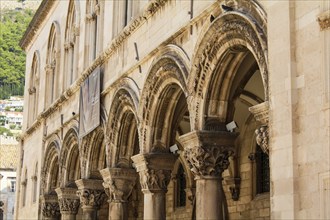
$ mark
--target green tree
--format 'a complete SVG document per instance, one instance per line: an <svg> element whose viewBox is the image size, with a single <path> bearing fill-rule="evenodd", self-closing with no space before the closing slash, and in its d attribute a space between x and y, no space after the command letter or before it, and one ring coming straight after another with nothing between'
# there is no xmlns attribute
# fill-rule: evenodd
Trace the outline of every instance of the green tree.
<svg viewBox="0 0 330 220"><path fill-rule="evenodd" d="M8 129L4 127L0 127L0 135L2 135L6 134L8 136L13 136L13 133Z"/></svg>
<svg viewBox="0 0 330 220"><path fill-rule="evenodd" d="M31 20L34 13L31 9L26 9L24 10L2 10L0 20L0 99L6 99L13 95L23 95L24 91L25 60L25 54L19 46L19 42L23 35L28 25Z"/></svg>

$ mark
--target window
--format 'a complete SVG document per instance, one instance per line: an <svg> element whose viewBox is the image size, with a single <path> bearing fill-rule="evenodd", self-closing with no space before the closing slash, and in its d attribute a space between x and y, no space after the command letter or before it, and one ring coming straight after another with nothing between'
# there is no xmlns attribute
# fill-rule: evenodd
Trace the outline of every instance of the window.
<svg viewBox="0 0 330 220"><path fill-rule="evenodd" d="M59 78L58 71L59 71L60 49L59 38L58 34L59 30L57 23L53 23L50 32L48 44L48 48L46 64L46 89L47 87L46 94L46 105L47 107L51 105L59 95L60 91L59 90L59 86L58 82Z"/></svg>
<svg viewBox="0 0 330 220"><path fill-rule="evenodd" d="M32 193L32 202L35 203L37 199L37 187L38 177L37 179L38 175L38 163L36 163L35 170L35 172L33 176L32 177L33 190Z"/></svg>
<svg viewBox="0 0 330 220"><path fill-rule="evenodd" d="M10 192L15 192L16 190L16 181L11 181L10 190Z"/></svg>
<svg viewBox="0 0 330 220"><path fill-rule="evenodd" d="M76 24L76 17L75 4L73 0L71 0L69 6L67 20L66 24L65 41L65 59L64 84L64 88L68 88L75 80L77 76L76 75L76 64L77 42L78 35L77 31L79 30Z"/></svg>
<svg viewBox="0 0 330 220"><path fill-rule="evenodd" d="M186 206L186 175L183 167L181 163L180 163L176 177L177 177L176 184L176 207L182 207Z"/></svg>
<svg viewBox="0 0 330 220"><path fill-rule="evenodd" d="M22 206L24 207L26 204L26 197L27 181L27 169L25 169L25 172L22 183L21 182L22 188Z"/></svg>
<svg viewBox="0 0 330 220"><path fill-rule="evenodd" d="M99 20L100 11L100 7L99 0L89 0L87 1L86 24L86 37L87 49L87 53L86 57L88 62L85 62L86 64L87 65L91 63L95 59L98 52L97 50L98 46L97 44L98 40Z"/></svg>
<svg viewBox="0 0 330 220"><path fill-rule="evenodd" d="M257 145L256 150L255 156L256 164L256 176L257 180L256 181L256 193L259 194L263 193L271 191L270 190L270 175L269 160L269 156L265 153L264 153L259 145Z"/></svg>
<svg viewBox="0 0 330 220"><path fill-rule="evenodd" d="M39 81L39 57L38 52L35 52L33 58L31 70L31 74L30 79L28 91L29 96L28 115L29 113L28 120L28 126L32 125L36 118L38 110ZM19 118L16 118L16 120L19 120Z"/></svg>

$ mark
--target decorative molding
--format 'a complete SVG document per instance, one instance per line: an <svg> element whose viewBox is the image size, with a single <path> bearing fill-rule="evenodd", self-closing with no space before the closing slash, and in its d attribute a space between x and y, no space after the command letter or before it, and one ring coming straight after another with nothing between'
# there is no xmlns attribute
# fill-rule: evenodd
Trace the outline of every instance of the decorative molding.
<svg viewBox="0 0 330 220"><path fill-rule="evenodd" d="M256 141L259 146L260 146L264 153L269 154L269 129L267 125L264 125L259 128L255 130L256 136Z"/></svg>
<svg viewBox="0 0 330 220"><path fill-rule="evenodd" d="M104 181L103 184L105 191L109 198L108 202L127 202L130 195L135 185L137 177L137 173L134 169L120 168L107 168L100 171Z"/></svg>
<svg viewBox="0 0 330 220"><path fill-rule="evenodd" d="M144 193L167 192L167 186L170 180L171 176L171 172L178 155L167 153L151 153L149 154L141 154L133 156L132 159L135 163L136 169L139 173L141 186Z"/></svg>
<svg viewBox="0 0 330 220"><path fill-rule="evenodd" d="M330 10L326 11L320 14L317 19L318 22L320 27L320 30L323 31L330 29Z"/></svg>
<svg viewBox="0 0 330 220"><path fill-rule="evenodd" d="M80 203L79 199L78 199L60 198L59 201L60 212L63 214L65 214L67 213L76 215L78 211Z"/></svg>
<svg viewBox="0 0 330 220"><path fill-rule="evenodd" d="M77 196L81 197L80 198L80 202L83 207L85 207L87 206L99 208L104 202L106 198L106 194L105 194L104 190L86 189L81 189L77 191Z"/></svg>
<svg viewBox="0 0 330 220"><path fill-rule="evenodd" d="M261 123L263 125L267 125L269 122L269 102L267 101L264 102L259 104L251 107L249 107L249 111L254 115L255 119Z"/></svg>
<svg viewBox="0 0 330 220"><path fill-rule="evenodd" d="M41 210L44 217L49 218L58 218L60 215L60 210L58 200L56 195L52 195L49 194L41 196L41 201L42 205Z"/></svg>
<svg viewBox="0 0 330 220"><path fill-rule="evenodd" d="M80 198L80 202L82 206L82 208L87 207L100 208L100 207L106 200L106 195L103 188L102 183L104 181L100 180L85 179L81 179L75 181L78 187L77 196Z"/></svg>
<svg viewBox="0 0 330 220"><path fill-rule="evenodd" d="M222 131L194 131L179 137L180 141L184 147L184 157L187 161L192 172L197 178L221 178L223 171L227 169L229 165L229 157L235 154L235 140L239 133L234 133Z"/></svg>

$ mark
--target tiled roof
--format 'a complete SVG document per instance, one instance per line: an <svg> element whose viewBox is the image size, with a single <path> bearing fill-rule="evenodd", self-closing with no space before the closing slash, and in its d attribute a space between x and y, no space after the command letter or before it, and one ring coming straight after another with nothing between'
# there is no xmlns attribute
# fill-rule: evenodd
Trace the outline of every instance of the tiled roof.
<svg viewBox="0 0 330 220"><path fill-rule="evenodd" d="M19 146L17 145L0 145L0 168L3 169L13 168L16 169L18 165L19 159Z"/></svg>

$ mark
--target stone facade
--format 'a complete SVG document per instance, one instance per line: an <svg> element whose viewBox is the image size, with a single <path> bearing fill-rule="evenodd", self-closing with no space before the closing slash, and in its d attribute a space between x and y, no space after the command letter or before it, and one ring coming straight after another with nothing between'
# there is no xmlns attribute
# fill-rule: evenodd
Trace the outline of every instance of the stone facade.
<svg viewBox="0 0 330 220"><path fill-rule="evenodd" d="M21 138L22 156L17 197L16 219L254 219L330 219L329 188L330 71L329 66L330 48L329 15L330 5L328 1L293 1L221 0L189 1L167 0L106 1L102 0L70 1L44 0L19 45L27 52L25 97L24 132ZM83 109L80 105L84 93L80 91L91 77L100 73L100 96L94 91L88 95L94 102ZM88 111L101 123L85 136L79 135Z"/></svg>

